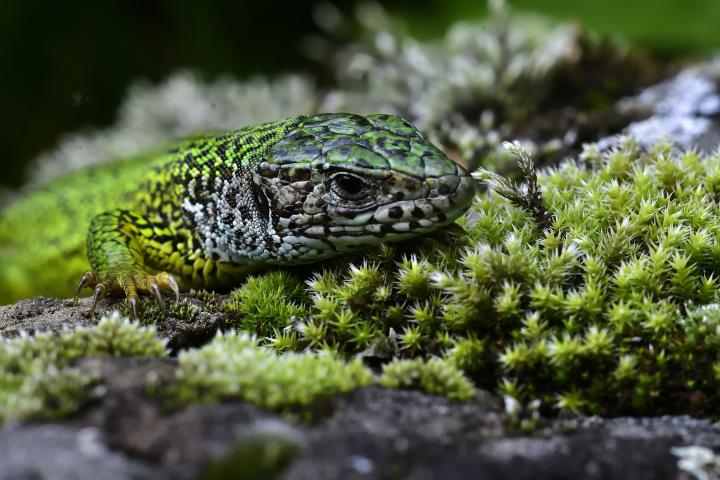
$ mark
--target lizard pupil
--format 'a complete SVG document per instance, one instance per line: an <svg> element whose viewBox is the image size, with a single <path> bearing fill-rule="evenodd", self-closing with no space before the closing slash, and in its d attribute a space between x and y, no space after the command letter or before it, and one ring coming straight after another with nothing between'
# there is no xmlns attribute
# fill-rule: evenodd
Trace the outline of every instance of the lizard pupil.
<svg viewBox="0 0 720 480"><path fill-rule="evenodd" d="M332 187L333 192L343 199L348 200L357 200L363 197L367 190L367 186L366 182L356 175L348 174L338 174L333 178Z"/></svg>

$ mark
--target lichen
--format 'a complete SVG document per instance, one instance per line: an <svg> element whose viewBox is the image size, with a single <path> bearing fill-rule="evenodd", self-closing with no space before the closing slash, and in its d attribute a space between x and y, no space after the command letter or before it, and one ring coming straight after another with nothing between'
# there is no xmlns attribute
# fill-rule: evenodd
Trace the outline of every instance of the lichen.
<svg viewBox="0 0 720 480"><path fill-rule="evenodd" d="M85 399L87 387L97 380L73 368L72 362L80 357L108 355L113 356L166 356L165 341L158 338L153 327L143 327L114 312L109 316L103 317L96 326L80 328L58 334L38 333L33 336L25 334L13 339L2 339L0 346L0 423L12 418L56 418L76 411Z"/></svg>
<svg viewBox="0 0 720 480"><path fill-rule="evenodd" d="M712 449L697 445L690 445L688 446L679 446L671 448L671 453L678 458L677 465L678 469L698 480L716 480L720 478L720 458Z"/></svg>
<svg viewBox="0 0 720 480"><path fill-rule="evenodd" d="M647 147L662 140L670 140L679 148L690 148L701 141L703 136L712 130L714 123L712 118L720 113L720 95L716 86L720 59L714 58L704 63L684 70L672 78L644 90L638 95L632 98L623 99L618 106L620 110L653 112L650 117L632 123L623 130L638 141L640 145ZM612 142L612 138L607 138L604 142Z"/></svg>

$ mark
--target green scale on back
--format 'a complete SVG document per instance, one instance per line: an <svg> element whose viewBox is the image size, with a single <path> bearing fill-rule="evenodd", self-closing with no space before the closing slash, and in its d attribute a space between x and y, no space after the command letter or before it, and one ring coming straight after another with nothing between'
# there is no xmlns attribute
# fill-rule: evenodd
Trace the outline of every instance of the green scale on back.
<svg viewBox="0 0 720 480"><path fill-rule="evenodd" d="M389 115L321 114L307 117L297 117L251 127L234 132L193 137L160 151L68 175L26 195L0 212L0 303L38 294L66 297L81 276L80 287L94 287L96 299L108 293L126 295L133 306L139 293L152 293L162 302L161 289L183 287L219 288L233 286L246 273L271 266L296 265L323 260L343 253L423 234L453 221L469 207L476 189L471 176L425 139L404 119Z"/></svg>

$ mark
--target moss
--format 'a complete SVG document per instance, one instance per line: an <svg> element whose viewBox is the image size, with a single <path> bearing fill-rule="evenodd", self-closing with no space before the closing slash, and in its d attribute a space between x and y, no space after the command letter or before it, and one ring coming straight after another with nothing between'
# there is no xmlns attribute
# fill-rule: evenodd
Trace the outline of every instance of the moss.
<svg viewBox="0 0 720 480"><path fill-rule="evenodd" d="M373 374L363 366L360 360L346 362L336 355L325 352L319 353L289 353L278 355L268 348L259 346L254 338L245 333L231 332L224 334L218 334L212 342L199 349L180 352L177 374L178 382L171 395L179 402L210 401L228 398L235 398L247 401L269 409L282 409L290 407L307 405L317 399L336 393L349 391L372 382Z"/></svg>
<svg viewBox="0 0 720 480"><path fill-rule="evenodd" d="M380 385L392 388L419 389L428 393L440 395L457 400L469 400L474 394L474 389L471 382L450 362L435 358L426 361L418 358L410 360L395 360L386 365L379 380Z"/></svg>
<svg viewBox="0 0 720 480"><path fill-rule="evenodd" d="M188 322L194 321L202 309L194 305L184 298L177 302L173 300L166 300L166 311L162 309L154 297L141 297L138 303L138 318L141 323L145 325L156 325L162 323L166 317L173 317ZM123 302L118 305L119 312L122 316L129 317L133 317L133 313L131 308L127 302ZM203 309L208 312L213 312L217 310L214 300L204 304ZM207 292L203 297L213 298L214 294Z"/></svg>
<svg viewBox="0 0 720 480"><path fill-rule="evenodd" d="M295 318L302 317L308 313L304 305L308 300L302 282L284 271L276 271L260 276L250 276L243 286L232 292L230 302L224 304L225 311L239 316L235 326L241 329L253 332L262 337L273 335L275 331L282 330Z"/></svg>
<svg viewBox="0 0 720 480"><path fill-rule="evenodd" d="M218 312L220 309L220 300L218 294L214 292L206 290L199 290L191 289L187 294L188 297L197 299L204 303L202 309L207 312L212 313Z"/></svg>
<svg viewBox="0 0 720 480"><path fill-rule="evenodd" d="M32 337L24 334L14 339L4 339L0 345L0 422L13 418L53 418L65 415L77 410L84 400L87 387L97 380L72 368L72 362L79 357L104 355L121 356L162 356L166 355L165 342L155 336L154 328L139 326L114 312L109 316L104 316L96 326L83 328L58 334L40 333Z"/></svg>

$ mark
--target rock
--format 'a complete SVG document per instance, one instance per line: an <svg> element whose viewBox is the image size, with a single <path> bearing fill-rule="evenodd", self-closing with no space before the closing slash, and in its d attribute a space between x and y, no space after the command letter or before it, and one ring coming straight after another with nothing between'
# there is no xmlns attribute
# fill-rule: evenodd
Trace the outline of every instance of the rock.
<svg viewBox="0 0 720 480"><path fill-rule="evenodd" d="M76 365L81 371L103 379L96 402L88 406L82 414L65 423L80 430L91 428L102 431L104 441L109 447L144 460L176 479L194 478L205 470L220 462L243 468L251 477L259 472L272 471L291 453L301 448L304 439L301 430L282 421L277 415L265 412L252 405L240 402L217 405L196 405L178 410L171 409L166 398L152 394L170 382L174 375L175 359L98 357L83 359ZM252 458L244 458L242 452L252 451Z"/></svg>
<svg viewBox="0 0 720 480"><path fill-rule="evenodd" d="M557 420L529 435L510 430L503 424L501 411L484 402L461 404L415 392L390 391L374 387L355 392L347 397L345 405L308 433L308 448L283 474L288 479L333 478L611 478L678 478L680 457L674 448L683 445L701 445L711 451L720 449L720 428L707 421L681 417L603 419L592 417L569 420Z"/></svg>
<svg viewBox="0 0 720 480"><path fill-rule="evenodd" d="M124 300L117 298L105 298L99 302L95 320L90 318L91 298L81 298L76 306L71 299L54 299L42 297L37 297L20 301L12 305L0 306L0 337L15 337L23 330L31 334L40 331L50 331L55 332L66 329L95 325L102 315L124 307ZM155 324L159 335L167 339L169 348L174 351L204 344L214 336L218 329L226 327L232 317L217 308L208 306L205 302L182 294L181 300L198 310L194 316L183 316L175 314L171 311L164 315L157 315L158 320ZM141 303L141 308L155 308L154 300L144 298ZM218 297L218 304L222 302L223 297Z"/></svg>
<svg viewBox="0 0 720 480"><path fill-rule="evenodd" d="M48 331L57 332L65 328L73 329L78 327L94 325L87 314L89 306L86 301L74 306L70 300L63 300L41 297L36 297L20 301L14 304L0 307L0 337L16 337L22 330L31 334L40 331Z"/></svg>
<svg viewBox="0 0 720 480"><path fill-rule="evenodd" d="M667 80L647 88L636 96L621 100L616 107L616 111L627 116L642 116L644 111L647 118L632 122L621 132L631 136L642 146L646 148L659 141L666 140L683 149L696 148L704 152L713 152L720 142L720 60L714 60L684 70ZM605 147L614 145L617 137L610 137L600 140L600 146Z"/></svg>
<svg viewBox="0 0 720 480"><path fill-rule="evenodd" d="M167 361L107 358L90 360L80 368L105 372L107 393L83 414L60 425L18 425L0 430L0 478L180 478L268 478L281 473L285 479L351 478L661 478L690 478L690 472L708 472L718 467L714 451L720 449L720 429L711 422L684 417L633 418L604 419L593 417L553 420L530 435L507 428L498 402L487 396L462 404L417 392L370 387L334 398L323 416L312 423L291 421L240 402L215 405L198 405L172 412L163 409L161 403L143 393L136 380L143 370L157 371L163 378Z"/></svg>
<svg viewBox="0 0 720 480"><path fill-rule="evenodd" d="M60 425L34 425L12 426L0 429L0 480L67 480L100 479L135 480L168 478L160 470L149 467L140 460L131 458L119 452L109 450L102 441L100 433L96 428L75 429Z"/></svg>

